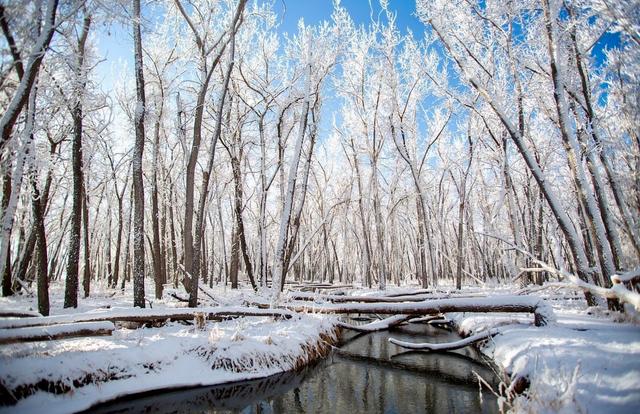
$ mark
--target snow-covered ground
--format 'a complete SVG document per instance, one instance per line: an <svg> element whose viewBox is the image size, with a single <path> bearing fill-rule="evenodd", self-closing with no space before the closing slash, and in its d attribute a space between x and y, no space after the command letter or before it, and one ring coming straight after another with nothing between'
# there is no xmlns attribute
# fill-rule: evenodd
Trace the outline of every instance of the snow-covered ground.
<svg viewBox="0 0 640 414"><path fill-rule="evenodd" d="M512 380L525 376L530 383L528 390L522 395L510 395L503 391L500 396L505 397L505 408L510 406L514 413L640 413L640 325L630 317L622 321L619 315L596 309L587 309L584 301L572 291L559 292L555 297L574 297L570 300L551 300L557 321L544 327L533 327L528 316L511 315L448 314L465 334L475 334L494 327L499 327L500 334L492 337L481 348L482 352L496 362Z"/></svg>
<svg viewBox="0 0 640 414"><path fill-rule="evenodd" d="M268 316L255 316L220 322L208 322L204 329L173 322L159 328L128 329L120 324L111 336L80 338L0 346L0 377L4 392L31 394L14 406L0 408L0 412L40 412L45 405L49 412L67 412L87 408L97 403L123 395L170 387L209 385L267 376L297 367L311 355L317 355L313 347L335 334L336 318L332 316L309 314L294 315L291 319L278 319ZM598 309L588 309L581 294L570 290L555 291L543 290L533 293L547 298L555 313L555 321L544 327L534 327L531 314L495 314L451 313L447 315L464 334L477 334L491 328L500 331L480 348L506 373L505 382L525 377L530 384L524 394L516 395L503 389L495 390L502 398L504 408L516 412L545 413L565 412L600 413L605 412L640 413L640 325L633 311L623 316ZM53 287L52 312L64 323L75 314L92 315L131 312L132 294L99 290L89 299L81 299L77 310L62 309L62 292ZM217 287L202 299L202 306L231 310L254 303L267 303L269 299L258 297L248 290L232 291ZM0 310L35 310L35 298L27 296L0 298ZM461 294L468 296L498 295L503 298L519 293L511 287L466 288ZM167 294L165 300L153 301L153 312L148 308L138 313L169 312L186 305ZM343 292L330 292L358 296L375 296L383 293L364 289L350 289ZM438 290L438 296L453 297L459 294L446 286ZM386 294L412 293L413 289L390 287ZM57 387L60 395L38 390L38 388ZM321 294L312 294L319 298L305 303L322 305ZM111 322L85 322L107 327Z"/></svg>
<svg viewBox="0 0 640 414"><path fill-rule="evenodd" d="M45 406L48 413L71 412L88 408L97 403L125 395L163 388L208 385L265 377L296 368L306 363L308 359L319 356L319 347L327 347L327 339L335 339L335 319L330 317L307 314L286 319L258 316L219 322L208 322L203 329L174 322L159 328L128 329L120 327L110 336L77 338L6 345L0 346L0 378L5 392L24 395L31 394L13 406L0 408L0 412L40 413ZM100 310L91 306L89 301L83 301L81 307L85 314L132 312L130 305L120 307L129 296L92 301ZM10 299L4 297L0 309L25 309L31 299L17 297ZM153 309L170 309L180 303L156 303ZM69 312L54 307L54 313ZM40 389L57 390L57 394Z"/></svg>

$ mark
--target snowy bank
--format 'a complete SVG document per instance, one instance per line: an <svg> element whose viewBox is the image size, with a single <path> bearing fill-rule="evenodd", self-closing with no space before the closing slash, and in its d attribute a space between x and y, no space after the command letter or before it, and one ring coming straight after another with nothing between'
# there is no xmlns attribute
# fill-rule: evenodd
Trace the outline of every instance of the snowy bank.
<svg viewBox="0 0 640 414"><path fill-rule="evenodd" d="M506 409L509 405L514 413L602 413L606 412L627 413L640 413L640 327L634 324L614 322L609 316L592 316L588 310L569 309L564 302L555 306L556 322L544 327L533 327L526 319L519 316L461 313L449 315L464 335L477 334L499 326L499 333L486 341L480 350L504 370L514 388L528 388L521 394L504 390L499 392Z"/></svg>
<svg viewBox="0 0 640 414"><path fill-rule="evenodd" d="M0 407L0 412L41 412L43 406L50 413L71 412L86 409L96 404L127 395L163 389L209 385L266 377L278 373L299 368L326 354L337 338L335 319L324 316L304 314L285 319L260 316L242 318L214 323L208 322L203 330L173 322L161 328L116 329L111 337L93 337L25 343L0 346L0 400L5 403L18 400L14 405Z"/></svg>

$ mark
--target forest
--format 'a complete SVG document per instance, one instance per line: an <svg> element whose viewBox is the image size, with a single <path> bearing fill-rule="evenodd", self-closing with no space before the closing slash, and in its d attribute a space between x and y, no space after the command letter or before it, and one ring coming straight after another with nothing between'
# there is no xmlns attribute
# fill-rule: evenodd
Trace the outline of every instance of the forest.
<svg viewBox="0 0 640 414"><path fill-rule="evenodd" d="M44 341L56 356L69 340L81 349L93 336L113 337L115 341L149 340L153 329L167 341L165 357L206 354L208 367L239 374L196 383L210 385L261 377L241 376L255 364L262 377L299 367L339 346L343 331L389 331L416 324L452 326L465 339L445 341L444 351L474 344L504 370L504 387L487 387L500 401L494 405L517 412L634 411L640 407L640 140L640 5L635 0L413 0L316 0L305 6L293 0L4 0L0 2L0 172L2 176L0 350L0 409L33 410L45 394L56 398L72 389L87 391L60 403L61 412L83 410L107 398L86 384L123 383L104 394L113 399L122 395L129 377L145 379L143 371L99 378L103 371L62 372L60 380L38 390L38 380L57 372L32 341ZM528 349L541 338L567 338L566 328L578 339L607 352L602 360L567 343L547 347L570 357L538 353L519 364L508 356L508 348ZM246 341L251 363L237 356L229 369L219 347L204 351L206 344L227 340L231 344ZM263 347L251 343L267 333L278 336L286 349L269 357L279 362L261 364ZM626 364L615 365L607 387L591 382L624 348ZM590 389L624 394L620 401L603 400L588 410ZM160 375L142 391L190 383ZM75 367L110 354L83 355L59 355ZM388 338L400 348L440 350L436 345ZM569 364L564 395L552 384L563 362ZM178 340L180 333L207 329L190 345ZM534 358L548 358L548 366L539 372ZM318 6L328 9L327 19L313 15ZM123 366L139 360L123 352ZM374 411L393 412L405 409L374 407ZM365 325L350 317L368 314ZM615 352L605 346L623 343ZM581 360L583 372L572 371Z"/></svg>

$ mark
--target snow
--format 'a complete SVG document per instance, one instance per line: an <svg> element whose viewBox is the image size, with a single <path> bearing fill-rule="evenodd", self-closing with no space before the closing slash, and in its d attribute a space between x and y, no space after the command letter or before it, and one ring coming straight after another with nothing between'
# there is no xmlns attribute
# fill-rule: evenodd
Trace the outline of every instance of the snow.
<svg viewBox="0 0 640 414"><path fill-rule="evenodd" d="M0 376L6 389L13 390L24 384L34 384L44 378L51 382L59 382L72 387L74 380L81 381L88 375L93 375L93 382L61 395L39 391L11 407L2 407L0 412L41 412L42 406L47 406L50 413L68 412L86 409L97 403L125 395L166 388L208 385L265 377L296 368L299 359L305 359L304 347L313 346L322 340L320 334L330 334L334 326L332 319L309 315L301 315L288 320L273 320L263 317L248 317L236 320L207 324L204 330L175 323L159 328L130 330L118 328L111 337L91 337L12 345L0 347Z"/></svg>
<svg viewBox="0 0 640 414"><path fill-rule="evenodd" d="M531 384L526 394L515 397L511 404L514 412L554 413L563 412L601 413L605 412L634 413L640 412L640 329L634 321L621 323L613 320L611 315L586 308L583 302L571 305L574 301L554 301L554 312L558 322L542 327L532 327L522 315L499 315L462 313L448 314L461 330L468 334L476 333L500 326L500 333L489 340L481 349L484 354L491 358L514 380L519 377L527 377Z"/></svg>
<svg viewBox="0 0 640 414"><path fill-rule="evenodd" d="M542 309L554 317L546 327L534 327L530 315L522 313L446 313L447 317L454 322L460 332L471 337L452 343L447 343L446 347L468 343L482 336L497 333L481 344L481 351L506 373L507 383L526 376L531 383L525 394L508 396L503 390L504 401L514 413L601 413L605 412L628 413L640 413L640 329L638 316L630 306L625 314L587 307L582 291L565 285L528 288L520 291L535 292L547 302ZM511 301L519 291L509 287L486 286L481 288L465 288L460 295L493 295L495 303ZM379 292L361 290L350 294L356 296L376 296ZM454 298L446 300L459 303L479 301L474 298ZM409 294L411 290L390 288L390 292ZM381 307L394 307L398 304L382 304ZM405 303L401 307L410 307L416 303ZM446 288L441 288L444 294L452 294ZM358 304L358 306L370 307L376 304ZM428 347L436 352L440 349ZM400 345L415 346L410 343Z"/></svg>
<svg viewBox="0 0 640 414"><path fill-rule="evenodd" d="M323 334L333 336L338 322L334 316L280 310L290 319L268 316L274 310L253 308L236 304L259 302L261 298L248 290L208 289L222 306L187 309L180 302L155 300L152 309L133 309L131 293L110 296L99 291L89 299L79 299L79 309L62 309L62 289L56 284L52 288L52 312L57 315L47 318L35 317L0 320L6 331L46 330L50 333L65 330L70 322L79 321L95 328L113 324L104 319L114 319L118 327L111 336L71 338L0 346L0 376L3 386L11 391L43 380L71 391L58 395L38 390L13 406L0 408L0 412L40 412L44 404L51 413L78 411L121 396L153 390L216 384L264 377L295 368L306 361L310 347L325 343ZM586 306L581 292L575 288L551 285L546 288L527 288L519 292L535 291L537 296L521 296L514 288L490 286L469 288L455 294L446 287L439 288L447 299L395 304L389 303L340 304L304 302L288 302L293 305L305 304L309 311L352 305L380 310L406 309L429 305L430 310L444 306L503 305L516 303L535 307L549 317L547 327L534 327L531 315L524 313L449 313L445 315L469 338L445 345L463 346L483 336L493 336L481 342L481 351L506 373L505 381L514 384L519 377L526 377L531 384L523 395L510 394L504 386L502 401L515 412L582 412L587 413L616 412L625 413L640 412L640 327L632 306L626 315ZM178 312L188 314L195 311L220 315L241 310L267 316L253 316L218 322L208 321L203 330L173 321L160 328L125 329L117 320L131 315L162 316ZM27 310L36 298L20 295L0 299L0 309ZM364 289L347 291L345 297L410 295L411 290L391 287L385 292ZM409 317L399 314L365 325L360 328L384 328ZM28 327L41 320L54 320L59 324L43 327Z"/></svg>
<svg viewBox="0 0 640 414"><path fill-rule="evenodd" d="M47 332L51 334L60 333L79 325L85 328L114 328L110 318L117 321L128 316L161 316L179 313L190 314L194 312L221 315L242 311L266 316L251 316L218 322L208 321L202 330L175 321L158 328L128 329L118 322L111 336L81 337L47 341L0 345L0 377L5 388L13 393L18 386L34 384L42 380L70 391L59 395L38 391L19 401L16 405L0 407L0 412L40 413L44 405L51 414L84 410L96 404L126 395L162 389L218 384L265 377L293 369L308 361L317 346L327 346L326 337L335 338L336 318L326 315L298 314L285 310L275 311L290 318L273 317L274 310L236 306L257 299L250 291L219 289L207 290L223 305L218 307L184 308L185 304L168 299L153 301L153 308L132 308L132 293L130 288L125 293L115 292L95 283L95 293L89 298L79 298L77 309L62 308L64 288L60 283L51 286L51 317L3 318L0 322L6 334ZM28 294L0 298L0 310L26 311L35 306L36 298ZM29 327L47 321L56 325Z"/></svg>

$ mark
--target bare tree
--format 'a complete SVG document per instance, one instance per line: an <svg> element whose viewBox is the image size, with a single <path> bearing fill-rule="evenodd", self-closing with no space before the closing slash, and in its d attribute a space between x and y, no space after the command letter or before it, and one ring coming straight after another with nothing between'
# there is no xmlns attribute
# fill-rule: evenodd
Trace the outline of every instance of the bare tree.
<svg viewBox="0 0 640 414"><path fill-rule="evenodd" d="M69 253L67 259L64 307L77 307L78 287L78 264L80 255L81 225L84 198L83 191L84 187L83 180L84 173L83 168L83 153L82 149L83 131L83 96L86 83L85 53L87 39L91 24L91 17L85 7L80 35L77 40L77 56L75 64L75 80L74 103L72 109L73 129L73 146L72 150L73 176L73 200L71 226L69 236Z"/></svg>
<svg viewBox="0 0 640 414"><path fill-rule="evenodd" d="M141 21L140 0L133 0L133 35L134 41L136 92L137 99L134 122L135 128L135 142L132 166L134 203L134 229L133 233L134 239L134 264L133 271L134 307L145 308L145 291L144 287L145 267L144 228L144 188L142 166L142 161L145 137L144 123L146 110L145 87L143 68L143 59L141 33Z"/></svg>

